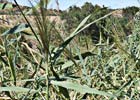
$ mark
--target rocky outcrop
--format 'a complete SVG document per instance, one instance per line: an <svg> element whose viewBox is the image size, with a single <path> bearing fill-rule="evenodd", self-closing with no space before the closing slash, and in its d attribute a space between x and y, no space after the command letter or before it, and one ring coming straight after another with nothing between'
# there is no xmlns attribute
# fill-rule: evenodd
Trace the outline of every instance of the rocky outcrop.
<svg viewBox="0 0 140 100"><path fill-rule="evenodd" d="M123 14L123 10L121 9L119 9L115 11L112 15L115 17L119 18L123 18L124 17Z"/></svg>

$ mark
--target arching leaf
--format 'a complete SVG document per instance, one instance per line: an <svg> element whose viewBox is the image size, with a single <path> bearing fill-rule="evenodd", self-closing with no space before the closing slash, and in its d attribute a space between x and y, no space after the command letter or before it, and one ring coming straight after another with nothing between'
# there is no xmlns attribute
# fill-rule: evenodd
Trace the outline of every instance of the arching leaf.
<svg viewBox="0 0 140 100"><path fill-rule="evenodd" d="M63 87L65 88L74 90L78 92L83 93L96 94L105 96L116 97L114 95L106 92L97 90L98 89L91 88L87 86L84 86L80 84L70 82L64 81L51 81L51 84Z"/></svg>
<svg viewBox="0 0 140 100"><path fill-rule="evenodd" d="M36 90L28 89L29 88L17 87L0 87L0 92L9 91L10 92L14 91L15 92L30 92L28 91L32 92L36 92Z"/></svg>
<svg viewBox="0 0 140 100"><path fill-rule="evenodd" d="M3 36L9 34L15 34L20 32L28 28L29 27L28 24L21 23L23 24L19 24L8 30L4 32L1 36Z"/></svg>

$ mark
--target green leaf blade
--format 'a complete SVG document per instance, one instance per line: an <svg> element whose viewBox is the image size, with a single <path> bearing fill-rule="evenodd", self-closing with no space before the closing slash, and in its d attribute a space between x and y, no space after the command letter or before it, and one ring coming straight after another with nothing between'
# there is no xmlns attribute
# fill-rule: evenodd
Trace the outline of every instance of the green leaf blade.
<svg viewBox="0 0 140 100"><path fill-rule="evenodd" d="M4 36L8 34L15 34L20 32L23 31L29 27L28 24L20 23L22 24L19 24L8 30L4 32L1 36Z"/></svg>
<svg viewBox="0 0 140 100"><path fill-rule="evenodd" d="M14 92L12 91L17 92L30 92L28 91L32 92L36 92L36 90L26 88L20 87L0 87L0 92L5 92L3 91L7 92L5 91Z"/></svg>
<svg viewBox="0 0 140 100"><path fill-rule="evenodd" d="M85 93L94 94L103 95L103 96L116 97L114 95L106 92L97 90L98 89L91 88L87 86L83 86L80 84L70 82L64 81L59 82L61 81L51 81L51 84L63 87L65 88L74 90L81 93Z"/></svg>
<svg viewBox="0 0 140 100"><path fill-rule="evenodd" d="M90 15L86 17L83 19L83 20L75 30L71 35L70 33L70 36L65 39L65 40L59 47L55 48L55 50L53 52L52 60L54 60L54 61L60 56L62 52L71 41L78 33L77 31L79 31L80 27L81 29L83 25L84 27L84 25L90 17Z"/></svg>

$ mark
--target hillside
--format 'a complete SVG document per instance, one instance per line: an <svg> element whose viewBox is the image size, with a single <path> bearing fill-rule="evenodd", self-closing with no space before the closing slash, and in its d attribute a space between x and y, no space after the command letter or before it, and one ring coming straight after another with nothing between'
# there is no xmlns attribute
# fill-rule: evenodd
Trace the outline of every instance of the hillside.
<svg viewBox="0 0 140 100"><path fill-rule="evenodd" d="M3 24L9 24L7 25L13 24L14 21L13 20L18 18L18 21L15 22L15 24L18 22L24 22L26 21L22 18L21 13L15 4L8 2L4 0L5 1L1 0L3 1L0 1L0 23ZM129 8L119 9L109 9L107 8L110 11L115 11L112 15L115 17L121 18L125 17L124 18L128 17L126 18L132 18L135 12L139 10L138 9L137 7L127 7ZM52 15L51 22L53 18L54 21L54 19L59 21L58 23L60 23L60 17L59 19L58 16L62 15L63 12L66 12L64 11L59 11L58 13L58 11L54 9L50 9L49 11L48 9L48 16L50 16L51 17ZM31 10L31 8L26 6L21 6L20 4L20 9L21 7L22 11L26 13L27 12L30 10ZM33 19L33 15L34 14L30 13L30 17L31 15L30 19L32 20ZM95 5L95 9L99 7L99 8L101 7L97 5L96 7ZM58 17L54 18L56 16ZM63 19L62 16L61 18ZM70 8L72 8L71 6ZM106 7L104 8L106 9ZM76 9L75 10L76 12Z"/></svg>
<svg viewBox="0 0 140 100"><path fill-rule="evenodd" d="M21 14L20 10L18 8L15 4L7 2L1 2L0 5L0 10L1 8L0 13L0 26L5 26L10 27L15 25L19 23L26 23L26 22L22 15ZM57 10L55 10L49 9L51 10L47 10L47 14L48 13L46 17L52 22L54 22L58 23L58 24L62 22L59 16L58 16L59 14ZM31 13L31 9L33 9L31 7L23 6L20 5L21 10L25 13L27 19L31 21L33 26L35 25L34 22L34 15L35 14ZM38 9L38 13L40 13L39 11Z"/></svg>

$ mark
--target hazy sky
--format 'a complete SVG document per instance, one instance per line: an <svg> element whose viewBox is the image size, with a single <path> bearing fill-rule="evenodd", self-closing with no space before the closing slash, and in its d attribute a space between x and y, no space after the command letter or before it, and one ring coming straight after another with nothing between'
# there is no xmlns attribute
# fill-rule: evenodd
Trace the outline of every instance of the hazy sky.
<svg viewBox="0 0 140 100"><path fill-rule="evenodd" d="M138 0L59 0L59 8L63 10L69 8L69 6L75 5L80 6L84 4L84 2L90 2L94 5L97 4L101 6L104 5L107 7L112 8L121 8L129 6L136 6L140 7L140 2L139 4ZM29 5L29 4L28 0L17 0L18 3L22 5ZM53 8L57 8L56 5L55 0L51 0L50 5L49 3L49 7ZM29 0L32 1L38 1L36 0ZM8 1L12 1L14 0L10 0Z"/></svg>

